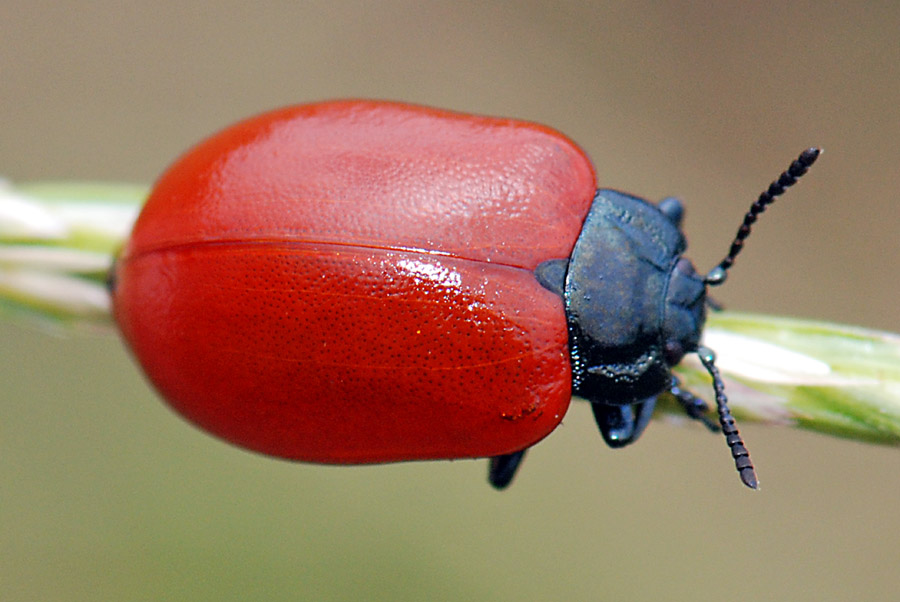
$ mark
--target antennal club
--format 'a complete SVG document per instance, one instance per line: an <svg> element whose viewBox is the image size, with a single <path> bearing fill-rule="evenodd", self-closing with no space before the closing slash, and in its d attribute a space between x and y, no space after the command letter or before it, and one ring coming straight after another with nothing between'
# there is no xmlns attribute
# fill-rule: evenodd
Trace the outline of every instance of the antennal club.
<svg viewBox="0 0 900 602"><path fill-rule="evenodd" d="M782 173L777 180L773 181L770 185L751 206L744 219L731 245L728 255L714 268L705 276L705 282L709 285L720 285L726 280L727 272L734 263L735 259L742 249L745 239L749 236L752 226L766 209L771 204L791 186L795 184L800 177L804 175L817 159L821 152L820 148L812 147L802 152L797 160L793 161L787 170Z"/></svg>

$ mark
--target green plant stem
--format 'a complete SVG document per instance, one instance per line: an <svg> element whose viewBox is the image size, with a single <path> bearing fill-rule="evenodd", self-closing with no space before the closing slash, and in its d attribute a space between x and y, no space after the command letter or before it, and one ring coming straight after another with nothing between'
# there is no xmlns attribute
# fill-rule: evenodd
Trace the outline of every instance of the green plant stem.
<svg viewBox="0 0 900 602"><path fill-rule="evenodd" d="M732 409L741 422L788 425L850 439L893 445L900 445L900 335L820 322L722 311L710 314L703 343L716 351ZM117 250L122 246L146 194L146 187L120 184L70 183L44 183L15 186L0 181L0 313L22 322L62 330L85 329L113 332L105 280ZM709 396L709 378L697 359L689 355L676 370L686 385L702 396ZM683 416L676 403L663 397L660 416Z"/></svg>
<svg viewBox="0 0 900 602"><path fill-rule="evenodd" d="M28 184L14 187L0 179L0 314L19 316L29 323L51 328L111 329L109 302L105 281L112 259L125 240L147 192L147 188L135 185L70 182Z"/></svg>

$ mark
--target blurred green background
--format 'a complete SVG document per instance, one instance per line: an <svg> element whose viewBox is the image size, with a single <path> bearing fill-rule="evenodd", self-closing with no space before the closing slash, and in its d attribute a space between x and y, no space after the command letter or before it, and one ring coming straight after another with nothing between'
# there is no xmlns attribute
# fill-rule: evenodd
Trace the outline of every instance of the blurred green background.
<svg viewBox="0 0 900 602"><path fill-rule="evenodd" d="M334 97L379 97L540 121L571 135L594 158L601 184L657 199L673 193L687 200L690 255L702 270L719 260L750 201L807 145L822 145L827 151L809 177L766 216L718 299L731 308L830 320L900 331L898 296L900 153L900 3L798 3L408 2L137 3L5 1L0 6L0 173L15 181L67 178L148 182L192 143L237 119L281 105ZM0 597L4 600L720 600L889 600L900 596L900 451L835 440L787 429L743 428L764 487L756 494L740 486L722 441L695 425L653 424L637 446L615 452L603 446L586 405L574 405L561 428L533 450L512 489L498 494L486 485L484 460L350 468L297 465L245 453L195 431L160 403L116 339L53 336L11 323L0 328Z"/></svg>

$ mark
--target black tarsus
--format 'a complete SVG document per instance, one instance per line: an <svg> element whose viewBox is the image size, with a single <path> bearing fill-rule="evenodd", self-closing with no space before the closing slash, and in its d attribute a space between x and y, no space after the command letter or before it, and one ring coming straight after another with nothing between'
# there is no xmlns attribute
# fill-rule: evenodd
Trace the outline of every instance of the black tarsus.
<svg viewBox="0 0 900 602"><path fill-rule="evenodd" d="M718 424L711 419L708 414L709 410L708 404L702 399L696 396L688 390L682 388L680 380L674 375L669 391L690 418L702 422L711 432L716 433L721 432Z"/></svg>

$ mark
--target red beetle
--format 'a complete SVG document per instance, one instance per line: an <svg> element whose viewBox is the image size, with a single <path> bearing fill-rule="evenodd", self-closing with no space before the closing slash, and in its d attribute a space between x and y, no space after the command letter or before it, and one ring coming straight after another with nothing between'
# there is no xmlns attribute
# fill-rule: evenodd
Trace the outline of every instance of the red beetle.
<svg viewBox="0 0 900 602"><path fill-rule="evenodd" d="M681 256L680 204L671 199L658 205L611 191L598 191L590 158L569 139L544 126L507 119L487 118L389 102L339 101L284 108L236 124L188 151L158 180L110 277L115 319L150 380L177 411L206 430L240 446L274 456L319 463L371 463L432 459L493 457L490 481L499 488L508 485L525 450L551 432L563 418L573 393L591 400L603 435L614 446L632 442L642 432L658 394L671 391L697 416L701 402L679 388L670 371L686 352L697 351L705 313L706 285L720 283L735 254L707 277L698 276ZM726 433L745 482L757 483L717 382L717 400ZM651 274L632 270L627 291L594 290L576 274L605 282L647 263L658 263ZM611 220L650 234L650 249L630 248L633 237L609 238ZM800 158L790 177L798 177L814 159ZM593 222L606 234L588 233Z"/></svg>

